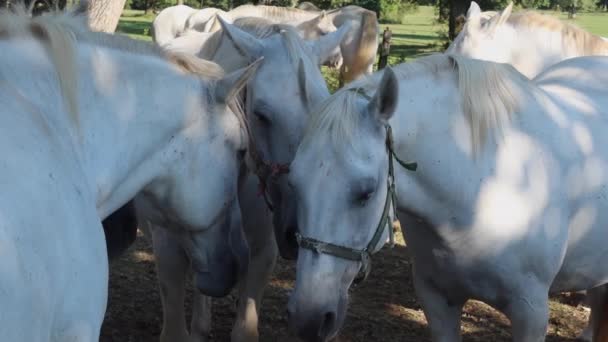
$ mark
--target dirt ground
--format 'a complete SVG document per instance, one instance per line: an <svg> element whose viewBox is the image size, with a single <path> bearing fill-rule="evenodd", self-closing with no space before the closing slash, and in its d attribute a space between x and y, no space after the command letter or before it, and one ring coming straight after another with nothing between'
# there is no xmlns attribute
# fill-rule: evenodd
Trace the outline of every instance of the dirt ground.
<svg viewBox="0 0 608 342"><path fill-rule="evenodd" d="M397 245L392 249L385 248L373 258L373 269L367 281L351 290L351 301L346 322L336 342L383 341L429 341L425 318L416 300L410 277L410 264L407 249L404 245ZM139 342L158 341L162 320L162 314L151 246L141 235L127 253L111 264L109 300L101 338L101 342ZM292 263L279 260L274 276L266 291L261 313L260 342L297 341L288 334L285 314L288 291L293 286L294 270ZM463 317L463 341L510 341L509 320L491 308L479 302L468 302ZM546 341L573 341L585 325L589 311L580 304L578 296L562 295L552 299L549 333ZM234 317L233 304L229 298L214 301L212 341L228 341ZM190 311L190 301L186 307Z"/></svg>

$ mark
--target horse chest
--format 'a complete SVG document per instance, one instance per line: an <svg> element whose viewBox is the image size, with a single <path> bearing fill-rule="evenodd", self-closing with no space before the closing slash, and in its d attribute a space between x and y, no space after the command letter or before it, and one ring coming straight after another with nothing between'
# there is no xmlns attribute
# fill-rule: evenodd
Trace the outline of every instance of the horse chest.
<svg viewBox="0 0 608 342"><path fill-rule="evenodd" d="M508 292L507 289L512 287L513 280L510 271L518 262L518 258L502 258L493 254L492 247L484 248L479 248L479 243L471 234L465 233L452 234L449 238L442 234L428 222L418 217L406 214L399 217L405 230L407 243L413 260L415 277L421 277L449 300L456 302L464 301L471 298L482 300L500 307L504 302L503 294Z"/></svg>

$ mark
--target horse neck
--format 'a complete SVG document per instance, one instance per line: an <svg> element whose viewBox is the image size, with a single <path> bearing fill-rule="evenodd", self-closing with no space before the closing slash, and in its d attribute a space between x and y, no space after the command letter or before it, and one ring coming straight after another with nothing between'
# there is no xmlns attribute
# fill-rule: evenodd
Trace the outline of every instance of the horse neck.
<svg viewBox="0 0 608 342"><path fill-rule="evenodd" d="M460 215L471 211L475 204L475 197L477 186L473 181L482 178L491 162L491 158L484 154L479 155L475 160L472 156L471 139L468 118L445 108L459 108L461 101L456 82L449 82L443 75L431 82L431 76L419 83L416 78L401 80L399 88L399 104L390 124L393 131L395 155L405 162L418 162L418 169L414 171L407 170L395 161L394 166L398 202L397 207L400 212L412 213L424 219L433 226L437 227L448 221L461 219ZM414 89L433 89L433 94L425 98L415 94ZM432 104L435 108L421 110L419 103Z"/></svg>
<svg viewBox="0 0 608 342"><path fill-rule="evenodd" d="M591 55L608 55L608 42L598 36L580 28L573 26L566 26L562 31L564 49L568 57L573 57Z"/></svg>
<svg viewBox="0 0 608 342"><path fill-rule="evenodd" d="M305 11L287 10L283 7L265 6L255 6L245 5L236 8L229 12L234 19L241 17L259 17L283 23L296 24L313 19L319 15L319 13Z"/></svg>
<svg viewBox="0 0 608 342"><path fill-rule="evenodd" d="M526 25L514 25L515 33L517 37L517 44L513 47L511 59L514 66L531 79L541 72L551 66L563 60L579 56L592 55L608 55L608 42L599 37L579 28L571 26L565 26L560 30L549 29L541 27L530 27ZM528 52L534 50L534 55Z"/></svg>
<svg viewBox="0 0 608 342"><path fill-rule="evenodd" d="M80 127L85 171L92 186L96 189L98 209L101 217L105 217L135 196L138 191L160 174L163 167L175 153L165 153L169 148L179 150L180 136L184 129L200 115L204 115L203 88L200 79L180 74L166 62L157 57L133 54L104 48L81 47L78 66L81 118Z"/></svg>
<svg viewBox="0 0 608 342"><path fill-rule="evenodd" d="M561 31L555 31L517 25L513 27L518 42L512 46L510 59L513 66L519 71L529 78L533 78L551 65L555 64L569 57L569 53L564 47L564 42ZM536 51L530 55L529 51Z"/></svg>
<svg viewBox="0 0 608 342"><path fill-rule="evenodd" d="M461 98L455 81L449 83L442 77L437 77L435 83L422 84L407 80L400 81L399 102L396 114L391 121L394 131L396 153L402 160L418 162L418 168L414 173L395 164L396 181L399 211L413 213L422 218L433 227L433 239L439 238L444 241L454 241L474 227L480 204L487 200L497 179L510 172L509 168L519 157L516 147L521 141L521 134L536 134L546 128L546 117L538 114L546 110L537 99L542 90L531 82L522 81L513 74L512 93L518 97L516 119L504 125L504 136L490 130L474 155L471 140L470 119L460 110L446 110L446 108L461 108ZM415 89L434 89L426 98L415 93ZM422 227L405 227L414 230ZM474 85L472 89L478 89L480 85ZM427 237L429 233L419 232ZM420 107L419 102L426 104Z"/></svg>

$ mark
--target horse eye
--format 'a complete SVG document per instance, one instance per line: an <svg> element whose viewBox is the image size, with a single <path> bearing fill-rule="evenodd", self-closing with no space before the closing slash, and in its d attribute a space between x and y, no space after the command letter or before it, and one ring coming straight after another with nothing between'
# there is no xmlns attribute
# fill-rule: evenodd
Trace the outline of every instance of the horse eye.
<svg viewBox="0 0 608 342"><path fill-rule="evenodd" d="M270 125L271 122L270 122L269 118L265 115L258 112L254 112L254 115L259 122L265 125Z"/></svg>
<svg viewBox="0 0 608 342"><path fill-rule="evenodd" d="M374 193L373 189L368 191L365 191L358 196L357 201L359 204L363 206L364 205L371 199Z"/></svg>

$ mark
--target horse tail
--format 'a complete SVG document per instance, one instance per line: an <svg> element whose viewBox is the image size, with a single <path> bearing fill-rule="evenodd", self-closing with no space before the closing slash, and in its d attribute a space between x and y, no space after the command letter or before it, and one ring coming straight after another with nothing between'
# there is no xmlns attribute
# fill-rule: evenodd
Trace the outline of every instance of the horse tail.
<svg viewBox="0 0 608 342"><path fill-rule="evenodd" d="M598 295L594 295L595 299L599 300L599 303L592 303L592 310L598 310L595 323L593 321L594 329L592 342L608 342L608 288L607 290L608 285L603 285L597 289L592 289L602 293ZM594 314L592 311L592 315Z"/></svg>
<svg viewBox="0 0 608 342"><path fill-rule="evenodd" d="M345 82L350 82L366 72L370 65L373 65L377 54L378 46L378 23L376 13L371 11L366 10L361 15L361 22L355 58L354 59L352 65L349 65L345 77Z"/></svg>

